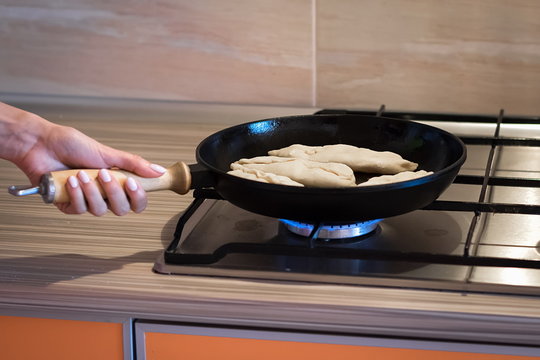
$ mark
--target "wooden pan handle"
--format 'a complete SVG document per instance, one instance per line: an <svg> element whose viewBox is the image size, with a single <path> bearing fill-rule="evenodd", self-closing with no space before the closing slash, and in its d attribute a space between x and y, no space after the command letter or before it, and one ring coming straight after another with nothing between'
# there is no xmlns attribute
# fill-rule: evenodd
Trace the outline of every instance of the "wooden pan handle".
<svg viewBox="0 0 540 360"><path fill-rule="evenodd" d="M144 190L148 192L163 190L171 190L179 194L184 194L189 191L191 184L191 174L187 165L182 162L178 162L167 168L166 172L161 176L156 178L145 178L138 176L126 171L113 169L109 169L110 175L115 177L123 187L128 176L138 180ZM81 169L70 169L61 171L51 172L48 181L53 183L54 187L54 197L53 202L58 203L69 202L69 196L65 188L67 180L69 176L76 176ZM93 181L97 178L99 169L83 169ZM105 199L106 196L98 181L95 182Z"/></svg>

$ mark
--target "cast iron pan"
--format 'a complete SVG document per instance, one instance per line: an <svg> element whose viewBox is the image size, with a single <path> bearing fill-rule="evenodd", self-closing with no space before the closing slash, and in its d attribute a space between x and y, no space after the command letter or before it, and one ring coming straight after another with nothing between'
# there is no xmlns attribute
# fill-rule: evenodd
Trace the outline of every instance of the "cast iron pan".
<svg viewBox="0 0 540 360"><path fill-rule="evenodd" d="M121 170L110 171L122 184L128 176L136 177L145 191L170 190L184 195L191 188L198 189L208 187L214 188L225 199L246 210L271 217L309 222L325 222L342 223L385 218L419 209L433 202L452 182L466 158L466 147L456 136L439 129L411 121L350 114L322 114L316 115L282 117L252 122L231 127L213 134L200 143L196 151L197 163L189 166L180 162L170 167L164 175L158 178L141 178ZM318 188L296 187L263 183L229 175L230 164L238 159L266 155L268 151L288 146L293 144L315 145L348 144L380 151L391 151L419 164L419 169L434 171L432 175L418 179L398 183L365 187L337 188ZM45 202L68 202L69 198L65 186L68 176L75 175L80 170L72 169L45 174L37 187L13 186L8 190L16 196L40 193ZM95 179L98 169L86 169L88 175Z"/></svg>
<svg viewBox="0 0 540 360"><path fill-rule="evenodd" d="M434 201L453 181L466 158L466 147L458 137L440 129L411 121L378 117L347 114L343 115L320 115L293 116L268 119L234 126L215 133L201 142L196 151L197 162L207 171L203 175L204 181L197 181L195 176L191 188L199 188L201 183L211 184L223 198L244 209L270 217L311 222L351 222L385 218L409 212L423 207ZM266 155L268 151L299 143L307 145L347 144L379 151L391 151L399 154L404 158L419 164L418 170L434 171L432 175L423 178L391 184L352 188L318 188L296 187L263 183L228 175L230 164L238 159Z"/></svg>

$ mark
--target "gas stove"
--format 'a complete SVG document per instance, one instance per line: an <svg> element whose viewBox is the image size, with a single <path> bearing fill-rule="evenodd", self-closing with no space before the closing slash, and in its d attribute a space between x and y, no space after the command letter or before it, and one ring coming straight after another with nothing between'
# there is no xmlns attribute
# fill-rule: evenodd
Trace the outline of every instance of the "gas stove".
<svg viewBox="0 0 540 360"><path fill-rule="evenodd" d="M468 158L454 182L440 198L422 209L391 218L347 224L300 223L258 215L239 208L224 200L212 189L199 189L194 192L194 200L180 218L170 244L154 265L154 271L164 274L200 275L276 281L291 281L416 288L450 291L540 295L540 117L505 116L503 111L493 116L390 112L383 106L376 111L323 110L318 113L350 113L413 120L442 128L459 136L467 146Z"/></svg>

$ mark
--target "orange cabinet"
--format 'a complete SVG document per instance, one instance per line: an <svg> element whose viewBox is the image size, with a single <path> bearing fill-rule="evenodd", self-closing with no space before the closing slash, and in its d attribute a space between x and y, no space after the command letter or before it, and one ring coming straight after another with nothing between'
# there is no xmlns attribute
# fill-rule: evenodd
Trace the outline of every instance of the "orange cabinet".
<svg viewBox="0 0 540 360"><path fill-rule="evenodd" d="M222 360L245 360L304 359L317 360L338 359L342 360L367 358L382 360L388 359L413 360L525 360L540 359L540 349L527 349L487 345L462 344L438 342L327 335L319 335L283 332L256 331L232 329L203 328L157 324L136 324L137 359L158 360L181 359L198 360L213 360L218 358Z"/></svg>
<svg viewBox="0 0 540 360"><path fill-rule="evenodd" d="M51 359L71 359L84 360L88 359L113 360L123 360L123 325L119 323L48 319L26 317L0 316L0 358L12 360L42 359L46 360Z"/></svg>

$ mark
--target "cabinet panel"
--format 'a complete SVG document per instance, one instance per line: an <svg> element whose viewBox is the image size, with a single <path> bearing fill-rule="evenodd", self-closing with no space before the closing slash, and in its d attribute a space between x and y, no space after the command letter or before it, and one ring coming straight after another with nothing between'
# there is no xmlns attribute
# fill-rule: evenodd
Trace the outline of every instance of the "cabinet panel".
<svg viewBox="0 0 540 360"><path fill-rule="evenodd" d="M356 360L362 357L368 357L372 359L429 360L521 360L539 358L519 356L469 353L458 352L392 348L346 345L313 343L219 337L155 333L146 333L146 360L163 360L183 358L193 360L213 360L217 358L221 360L269 360L294 358L299 359L322 360L334 359L347 360Z"/></svg>
<svg viewBox="0 0 540 360"><path fill-rule="evenodd" d="M114 360L123 360L123 333L122 324L118 323L49 319L22 317L0 316L0 358L13 360L42 359L74 359L83 360L87 359Z"/></svg>
<svg viewBox="0 0 540 360"><path fill-rule="evenodd" d="M372 359L429 360L435 359L440 360L525 360L540 359L540 349L478 344L464 344L449 342L343 336L287 332L218 328L209 328L164 324L136 324L137 359L158 360L178 359L201 360L219 359L224 360L245 360L304 359L317 360L338 359L342 360L363 358L367 357Z"/></svg>

